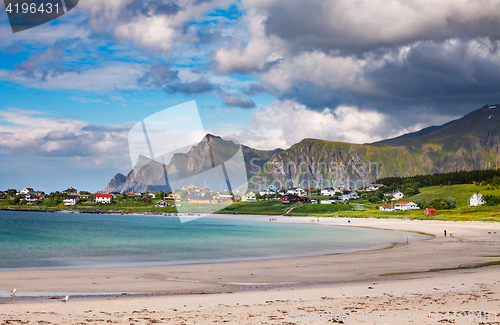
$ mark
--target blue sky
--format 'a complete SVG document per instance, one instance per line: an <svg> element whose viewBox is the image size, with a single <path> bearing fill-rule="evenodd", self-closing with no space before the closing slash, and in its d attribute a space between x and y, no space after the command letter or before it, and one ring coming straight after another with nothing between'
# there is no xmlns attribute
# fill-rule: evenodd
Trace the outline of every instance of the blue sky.
<svg viewBox="0 0 500 325"><path fill-rule="evenodd" d="M196 101L205 129L214 134L232 137L249 146L262 149L286 148L306 137L358 143L367 143L450 121L484 105L498 103L500 76L500 1L473 2L463 0L432 2L407 0L371 1L325 0L316 1L200 0L82 0L72 11L49 23L17 33L12 33L6 12L0 10L0 189L32 187L47 191L62 190L70 186L91 191L101 190L116 172L128 173L132 167L128 156L127 131L137 122L163 109L192 100Z"/></svg>

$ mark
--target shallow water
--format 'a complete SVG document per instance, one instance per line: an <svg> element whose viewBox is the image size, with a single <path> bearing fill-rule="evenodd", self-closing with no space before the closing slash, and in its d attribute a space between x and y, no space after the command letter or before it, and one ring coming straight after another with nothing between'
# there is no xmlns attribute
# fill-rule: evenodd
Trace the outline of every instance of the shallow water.
<svg viewBox="0 0 500 325"><path fill-rule="evenodd" d="M385 247L397 242L406 242L406 235L400 232L348 227L323 226L316 224L292 224L271 222L240 220L226 220L203 218L181 224L178 218L149 216L109 215L0 211L0 269L89 268L184 264L266 259L343 253Z"/></svg>

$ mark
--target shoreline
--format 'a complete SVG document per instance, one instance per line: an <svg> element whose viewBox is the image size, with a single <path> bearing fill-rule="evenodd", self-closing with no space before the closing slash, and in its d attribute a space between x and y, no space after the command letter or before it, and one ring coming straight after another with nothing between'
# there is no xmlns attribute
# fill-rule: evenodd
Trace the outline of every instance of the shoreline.
<svg viewBox="0 0 500 325"><path fill-rule="evenodd" d="M349 224L337 224L333 225L328 222L319 223L319 217L303 217L271 216L276 221L287 223L304 224L318 226L322 226L349 227L388 231L395 231L405 233L407 242L400 241L394 242L386 242L360 248L353 248L346 250L335 252L329 252L291 255L287 256L256 257L191 261L163 262L149 262L106 264L95 264L71 266L55 266L39 267L17 268L6 268L0 269L0 272L48 271L92 270L109 269L162 267L175 266L186 266L214 264L236 263L245 262L259 262L311 258L325 256L331 256L391 249L407 245L409 239L413 240L429 240L435 237L434 235L427 233L415 231L387 229L378 227L357 226ZM241 215L211 214L199 215L203 218L222 220L230 220L260 222L269 222L269 216L257 215ZM168 216L154 216L157 217L177 218L180 216L170 215ZM144 214L131 213L132 216L144 216ZM292 222L291 218L295 219ZM313 223L308 221L314 221Z"/></svg>
<svg viewBox="0 0 500 325"><path fill-rule="evenodd" d="M481 264L500 260L496 248L500 242L500 225L476 222L429 221L389 219L357 219L346 225L346 218L321 218L320 225L347 226L421 233L425 232L435 237L416 241L412 240L406 245L396 247L337 254L278 259L192 264L107 268L14 270L0 271L0 290L10 290L14 286L20 291L63 292L71 292L78 296L78 292L151 293L176 294L181 293L243 291L247 289L265 289L329 284L380 278L382 274L399 274L390 277L408 277L410 272L422 272L411 276L428 275L429 269L453 269L465 264ZM278 217L275 222L300 223L310 223L313 218L295 217ZM456 232L454 237L438 236L443 227ZM209 215L213 218L234 219L225 215ZM255 220L255 216L241 215L237 218ZM258 219L269 218L260 215ZM478 273L482 268L472 270Z"/></svg>

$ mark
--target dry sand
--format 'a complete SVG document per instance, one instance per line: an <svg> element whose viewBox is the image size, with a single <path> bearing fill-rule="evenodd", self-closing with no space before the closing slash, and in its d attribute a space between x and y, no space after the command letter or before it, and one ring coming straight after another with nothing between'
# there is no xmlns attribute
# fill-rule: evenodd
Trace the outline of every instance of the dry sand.
<svg viewBox="0 0 500 325"><path fill-rule="evenodd" d="M316 324L332 322L379 324L397 324L409 322L416 324L431 324L439 322L478 324L500 324L500 266L435 272L424 272L430 269L456 267L500 260L500 225L495 223L357 219L330 218L320 220L320 224L369 227L430 233L435 236L423 241L410 236L409 244L401 247L367 252L278 260L194 265L105 269L26 271L0 271L0 291L16 288L20 291L73 292L68 303L42 297L28 303L22 298L5 298L0 300L0 324L95 324L103 323L136 324L168 323L177 324L203 324L225 322L236 324ZM125 292L150 293L132 297L122 296L103 296L91 299L77 298L77 292ZM277 222L316 222L317 219L279 217ZM411 274L379 276L383 273L421 272ZM453 237L442 235L445 229L454 233Z"/></svg>

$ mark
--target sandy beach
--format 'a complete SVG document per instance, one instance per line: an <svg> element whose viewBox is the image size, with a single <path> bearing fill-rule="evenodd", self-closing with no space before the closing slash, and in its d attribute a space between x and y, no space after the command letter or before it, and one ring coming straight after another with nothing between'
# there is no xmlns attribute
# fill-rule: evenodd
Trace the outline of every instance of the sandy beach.
<svg viewBox="0 0 500 325"><path fill-rule="evenodd" d="M102 269L0 271L0 291L18 290L18 297L0 298L0 321L4 324L38 323L65 324L86 324L107 323L130 324L171 323L180 324L200 324L226 322L237 324L288 324L332 322L379 324L405 323L428 324L435 322L462 322L472 324L500 324L500 283L498 277L500 266L473 267L500 260L500 225L495 223L427 221L382 219L357 219L321 218L319 224L358 227L367 227L416 232L408 236L408 245L386 249L345 254L288 259L208 264ZM60 296L25 299L22 292L70 293L70 299L67 303L59 302ZM278 217L276 222L318 222L316 218L300 218ZM92 297L81 297L82 293L111 294ZM238 216L258 220L269 220L269 217ZM453 231L453 237L443 235L443 230ZM436 269L448 269L443 271L427 272ZM426 233L433 236L424 236L417 233ZM120 295L125 292L132 295Z"/></svg>

